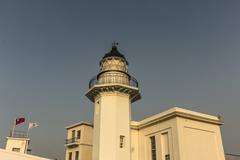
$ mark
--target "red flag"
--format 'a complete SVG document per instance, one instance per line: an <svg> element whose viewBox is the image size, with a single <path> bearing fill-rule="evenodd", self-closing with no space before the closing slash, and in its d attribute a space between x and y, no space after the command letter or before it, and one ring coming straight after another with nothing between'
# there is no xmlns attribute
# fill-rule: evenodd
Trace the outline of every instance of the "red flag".
<svg viewBox="0 0 240 160"><path fill-rule="evenodd" d="M16 120L15 126L16 125L18 125L24 122L25 122L25 118L19 118L17 119Z"/></svg>

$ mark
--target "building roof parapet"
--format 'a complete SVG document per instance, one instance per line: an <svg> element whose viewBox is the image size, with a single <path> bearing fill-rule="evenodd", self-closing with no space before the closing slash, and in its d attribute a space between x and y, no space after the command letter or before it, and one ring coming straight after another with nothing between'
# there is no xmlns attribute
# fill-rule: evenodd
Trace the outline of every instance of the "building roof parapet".
<svg viewBox="0 0 240 160"><path fill-rule="evenodd" d="M140 121L131 121L131 128L134 129L140 129L146 127L150 125L155 124L158 122L164 121L170 119L170 118L179 117L200 121L217 125L222 125L224 122L218 118L218 117L198 112L192 111L178 107L172 107L172 108L154 115L150 117L144 119ZM91 123L86 122L82 121L83 122L75 123L64 128L69 129L79 126L84 125L86 125L92 127L93 127L93 124Z"/></svg>
<svg viewBox="0 0 240 160"><path fill-rule="evenodd" d="M21 159L25 158L24 159L39 160L52 160L50 159L41 157L33 155L26 154L17 152L15 152L3 149L0 149L0 157L4 159L18 159L16 158Z"/></svg>
<svg viewBox="0 0 240 160"><path fill-rule="evenodd" d="M217 125L222 125L223 123L223 121L218 118L218 117L201 113L192 111L185 109L177 107L173 107L168 110L165 111L142 120L137 122L136 121L132 121L131 124L131 128L136 129L138 129L143 128L161 121L165 121L165 120L176 117L180 117L194 120L199 121L200 121Z"/></svg>
<svg viewBox="0 0 240 160"><path fill-rule="evenodd" d="M84 125L87 126L93 127L93 125L94 124L83 121L80 121L82 122L75 123L71 125L65 127L66 130L67 128L67 130L75 127Z"/></svg>

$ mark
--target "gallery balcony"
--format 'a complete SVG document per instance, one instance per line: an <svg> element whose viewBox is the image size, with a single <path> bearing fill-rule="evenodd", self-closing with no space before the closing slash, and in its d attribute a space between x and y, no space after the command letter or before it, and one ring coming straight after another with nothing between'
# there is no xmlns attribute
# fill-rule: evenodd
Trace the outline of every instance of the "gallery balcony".
<svg viewBox="0 0 240 160"><path fill-rule="evenodd" d="M78 146L80 143L80 139L77 138L77 137L73 137L75 138L66 139L65 144L65 146L70 147Z"/></svg>
<svg viewBox="0 0 240 160"><path fill-rule="evenodd" d="M122 84L127 85L129 86L138 88L138 84L137 80L133 77L129 75L126 73L118 72L120 73L103 72L105 73L100 73L99 75L92 78L89 82L89 89L93 87L94 85L109 84Z"/></svg>
<svg viewBox="0 0 240 160"><path fill-rule="evenodd" d="M126 72L119 71L113 70L115 71L109 70L111 71L105 71L100 73L96 76L92 78L89 82L89 89L86 94L87 97L93 102L94 102L94 97L95 97L101 92L108 92L117 91L126 94L128 94L132 103L136 101L141 98L141 96L138 88L139 88L137 80Z"/></svg>

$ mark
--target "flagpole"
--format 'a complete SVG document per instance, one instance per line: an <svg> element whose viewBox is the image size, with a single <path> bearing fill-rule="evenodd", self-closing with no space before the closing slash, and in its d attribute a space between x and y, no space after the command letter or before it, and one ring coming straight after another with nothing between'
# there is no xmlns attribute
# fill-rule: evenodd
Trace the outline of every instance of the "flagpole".
<svg viewBox="0 0 240 160"><path fill-rule="evenodd" d="M29 122L27 133L27 138L29 135L29 133L30 129L31 129L38 126L38 124L36 123Z"/></svg>
<svg viewBox="0 0 240 160"><path fill-rule="evenodd" d="M15 128L16 119L14 119L13 128L11 134L12 138L14 136L14 132Z"/></svg>
<svg viewBox="0 0 240 160"><path fill-rule="evenodd" d="M29 122L27 133L27 139L29 135L29 127L30 123Z"/></svg>

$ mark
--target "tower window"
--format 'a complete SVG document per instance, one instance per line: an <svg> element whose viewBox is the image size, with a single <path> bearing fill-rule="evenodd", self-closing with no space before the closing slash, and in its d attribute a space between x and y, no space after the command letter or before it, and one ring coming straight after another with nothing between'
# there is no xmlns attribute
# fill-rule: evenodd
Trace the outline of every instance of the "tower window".
<svg viewBox="0 0 240 160"><path fill-rule="evenodd" d="M125 144L125 136L121 135L120 136L120 148L123 148Z"/></svg>
<svg viewBox="0 0 240 160"><path fill-rule="evenodd" d="M151 146L151 154L152 160L156 160L156 143L155 136L151 136L150 138Z"/></svg>
<svg viewBox="0 0 240 160"><path fill-rule="evenodd" d="M78 130L77 133L77 139L80 139L81 137L81 130Z"/></svg>

